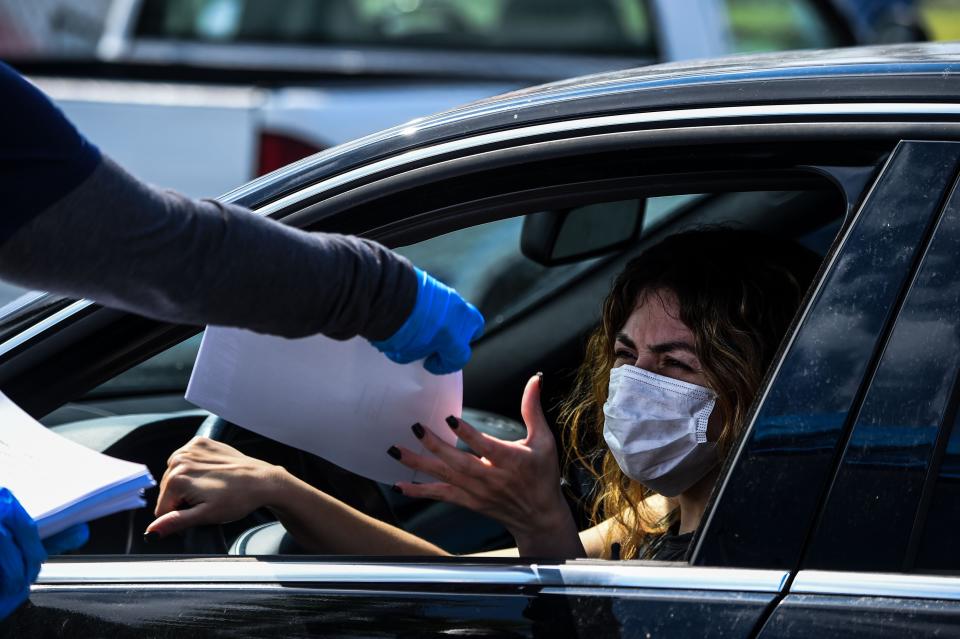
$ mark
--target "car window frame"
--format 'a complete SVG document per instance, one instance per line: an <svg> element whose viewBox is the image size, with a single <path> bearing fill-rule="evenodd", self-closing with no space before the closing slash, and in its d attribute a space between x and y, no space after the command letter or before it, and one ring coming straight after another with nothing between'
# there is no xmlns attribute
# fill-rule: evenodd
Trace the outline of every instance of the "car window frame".
<svg viewBox="0 0 960 639"><path fill-rule="evenodd" d="M705 183L715 183L722 180L729 188L737 188L748 184L758 189L766 189L775 186L784 188L817 186L821 188L828 188L829 180L822 176L815 177L816 173L807 167L791 170L775 170L769 176L741 170L742 182L730 181L731 173L726 171L719 175L697 171L678 177L667 185L657 184L658 192L665 190L673 191L679 189L681 184L686 186L685 191L701 192ZM622 181L616 181L614 193L603 197L596 191L590 191L589 197L591 201L620 198L627 188L632 192L637 189L649 188L649 180L645 176L631 184L626 184ZM520 210L527 208L532 211L538 210L542 197L535 197L531 201L519 204L515 201L505 202L499 214L515 214ZM467 226L477 221L476 216L485 216L490 215L485 206L475 207L472 215L473 219L461 220L459 224ZM667 228L660 228L645 243L653 242L655 237L672 231ZM419 232L431 234L435 228L428 224L422 226ZM475 360L483 359L482 351L478 348ZM585 328L594 320L586 318L583 323ZM346 209L340 215L350 215L352 210ZM559 188L564 191L565 185L561 184L550 188ZM563 192L560 197L569 197L569 193ZM522 192L523 197L529 197L530 193ZM521 197L515 193L513 197Z"/></svg>

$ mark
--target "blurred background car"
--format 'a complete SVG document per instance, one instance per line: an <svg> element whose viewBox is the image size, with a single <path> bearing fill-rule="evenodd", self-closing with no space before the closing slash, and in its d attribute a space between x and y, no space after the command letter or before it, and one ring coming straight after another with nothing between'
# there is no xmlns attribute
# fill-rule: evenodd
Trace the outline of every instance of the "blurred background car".
<svg viewBox="0 0 960 639"><path fill-rule="evenodd" d="M74 0L4 0L0 5L0 29L17 35L4 41L0 55L32 77L101 148L142 179L198 196L213 196L312 153L385 128L506 91L577 75L635 67L657 62L713 57L729 53L843 46L858 41L845 15L829 0L125 0L82 2Z"/></svg>

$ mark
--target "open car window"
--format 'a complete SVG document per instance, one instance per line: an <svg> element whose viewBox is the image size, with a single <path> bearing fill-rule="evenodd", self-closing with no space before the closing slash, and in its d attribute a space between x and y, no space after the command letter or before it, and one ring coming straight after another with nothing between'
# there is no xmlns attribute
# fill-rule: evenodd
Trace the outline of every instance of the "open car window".
<svg viewBox="0 0 960 639"><path fill-rule="evenodd" d="M598 319L599 303L618 267L646 244L677 230L704 225L726 224L784 234L822 255L826 253L842 221L845 208L836 193L826 185L815 189L677 193L647 197L604 198L566 210L596 225L609 224L612 215L642 210L639 238L615 250L556 265L543 265L524 253L522 242L528 216L514 216L461 228L401 247L397 250L459 290L487 314L491 328L478 349L478 359L466 373L465 418L483 431L505 439L519 439L525 432L515 408L520 396L506 399L503 405L485 400L485 387L497 385L497 372L504 368L497 349L520 335L542 334L540 313L547 305L568 302L587 291L588 303L576 303L576 322L568 329L554 330L549 348L528 339L526 353L506 348L510 362L547 360L551 366L572 372L583 358L583 335ZM199 334L118 375L86 395L46 416L43 421L65 435L114 455L147 464L159 479L170 454L192 437L205 414L182 399L199 342ZM320 489L376 517L388 520L456 554L488 551L512 545L512 539L500 524L479 514L441 502L409 499L321 460L242 430L230 444L246 453L283 466ZM91 554L135 552L170 554L193 552L180 537L145 549L136 536L151 519L149 508L93 522L93 539L82 552ZM580 527L588 526L583 508L576 495L587 496L593 488L585 474L574 471L567 481ZM227 545L253 527L270 524L274 517L266 510L223 527Z"/></svg>

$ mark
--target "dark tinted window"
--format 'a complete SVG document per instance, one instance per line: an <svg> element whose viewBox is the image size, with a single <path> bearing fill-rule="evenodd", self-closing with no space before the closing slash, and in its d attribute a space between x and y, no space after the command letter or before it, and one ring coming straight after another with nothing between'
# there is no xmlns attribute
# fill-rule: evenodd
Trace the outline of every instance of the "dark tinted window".
<svg viewBox="0 0 960 639"><path fill-rule="evenodd" d="M915 371L903 370L906 380L917 378L916 391L924 394L932 408L940 413L930 429L934 444L908 549L906 567L922 571L960 571L960 546L956 542L960 521L960 430L957 426L957 411L960 402L960 273L960 188L953 194L946 208L917 279L922 283L926 272L926 295L916 303L926 311L923 321L914 327L914 359L926 361L917 365Z"/></svg>
<svg viewBox="0 0 960 639"><path fill-rule="evenodd" d="M956 415L950 424L951 432L947 438L940 466L933 474L934 479L929 497L926 524L919 539L915 567L919 571L960 571L960 546L956 543L958 531L960 531L960 430L957 426Z"/></svg>
<svg viewBox="0 0 960 639"><path fill-rule="evenodd" d="M254 42L303 45L362 45L421 48L536 51L571 53L604 53L648 56L655 52L649 18L644 0L147 0L136 31L139 37L216 42Z"/></svg>
<svg viewBox="0 0 960 639"><path fill-rule="evenodd" d="M960 441L948 442L956 401L955 384L960 364L960 212L960 193L953 191L899 309L876 369L872 374L861 406L848 417L854 424L839 467L830 487L826 506L806 554L805 567L829 570L896 571L918 568L927 570L960 569L960 550L952 542L960 516L960 493L957 489ZM955 169L945 164L936 171L942 183L951 183ZM858 339L856 334L838 325L848 340ZM941 196L929 198L938 211Z"/></svg>

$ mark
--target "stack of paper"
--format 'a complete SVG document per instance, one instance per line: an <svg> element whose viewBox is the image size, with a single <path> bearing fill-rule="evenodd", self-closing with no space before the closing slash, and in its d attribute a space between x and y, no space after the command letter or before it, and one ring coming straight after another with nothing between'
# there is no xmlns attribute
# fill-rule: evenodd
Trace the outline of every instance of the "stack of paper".
<svg viewBox="0 0 960 639"><path fill-rule="evenodd" d="M452 446L457 440L443 418L462 414L462 374L435 376L424 370L421 361L401 366L389 360L361 338L341 342L320 335L299 339L284 339L236 329L210 327L206 330L186 394L188 400L238 425L278 441L318 455L350 471L384 483L403 481L431 481L430 477L417 474L386 454L390 446L399 444L423 454L429 454L411 432L411 426L418 421Z"/></svg>
<svg viewBox="0 0 960 639"><path fill-rule="evenodd" d="M59 436L36 421L0 392L0 486L8 488L24 507L28 514L36 520L41 538L46 538L73 525L125 510L145 506L141 490L154 486L155 482L145 466L109 457Z"/></svg>

